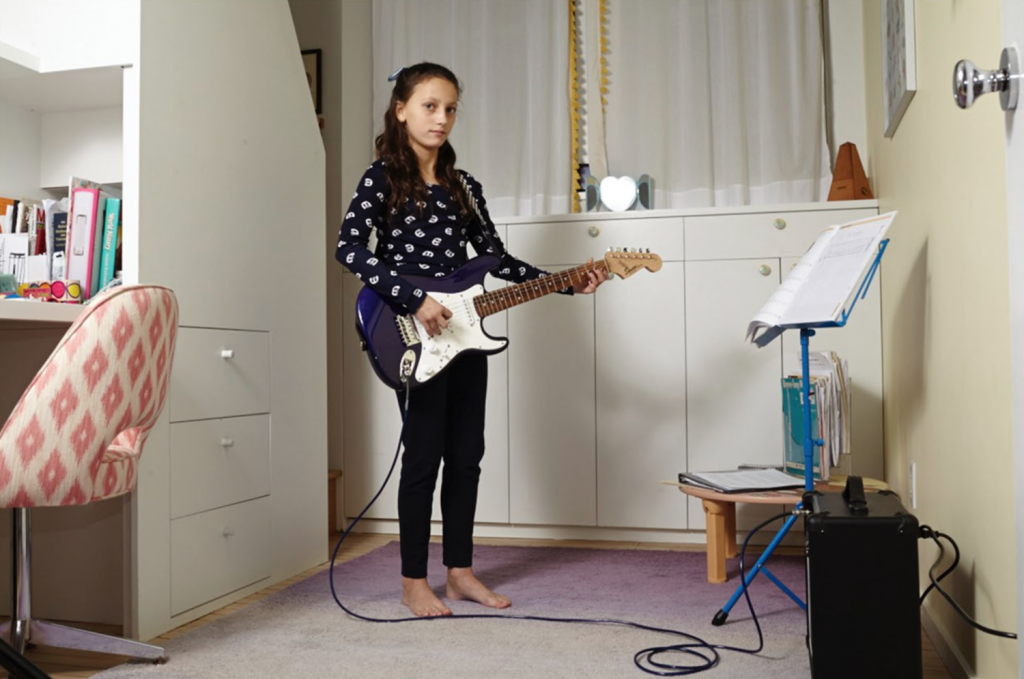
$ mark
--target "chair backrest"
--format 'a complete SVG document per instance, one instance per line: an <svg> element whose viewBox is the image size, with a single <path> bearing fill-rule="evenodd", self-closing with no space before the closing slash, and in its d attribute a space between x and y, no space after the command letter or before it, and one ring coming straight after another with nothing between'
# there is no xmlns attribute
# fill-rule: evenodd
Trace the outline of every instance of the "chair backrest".
<svg viewBox="0 0 1024 679"><path fill-rule="evenodd" d="M177 300L172 290L157 286L121 286L96 298L74 322L26 390L0 432L0 507L22 507L78 505L128 492L136 485L136 460L148 434L159 417L165 401L174 352L178 318Z"/></svg>

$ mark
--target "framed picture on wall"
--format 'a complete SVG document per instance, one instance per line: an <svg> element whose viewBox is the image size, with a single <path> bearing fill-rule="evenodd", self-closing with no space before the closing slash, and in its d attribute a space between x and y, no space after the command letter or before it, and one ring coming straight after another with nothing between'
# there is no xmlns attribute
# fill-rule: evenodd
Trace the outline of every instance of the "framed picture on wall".
<svg viewBox="0 0 1024 679"><path fill-rule="evenodd" d="M914 35L914 0L883 0L881 4L883 108L884 122L884 136L888 138L892 137L916 91L915 42Z"/></svg>
<svg viewBox="0 0 1024 679"><path fill-rule="evenodd" d="M322 49L301 50L302 59L316 114L322 114L321 71Z"/></svg>

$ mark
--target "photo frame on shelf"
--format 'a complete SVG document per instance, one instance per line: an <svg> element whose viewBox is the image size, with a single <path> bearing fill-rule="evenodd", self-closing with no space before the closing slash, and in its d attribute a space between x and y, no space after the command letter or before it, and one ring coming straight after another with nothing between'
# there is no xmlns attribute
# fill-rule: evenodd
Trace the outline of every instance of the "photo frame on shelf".
<svg viewBox="0 0 1024 679"><path fill-rule="evenodd" d="M321 72L322 50L318 48L316 49L301 50L302 59L316 114L322 114L322 98L321 85L322 79Z"/></svg>
<svg viewBox="0 0 1024 679"><path fill-rule="evenodd" d="M893 136L916 91L915 37L914 32L914 0L883 0L881 5L883 112L884 136L889 138Z"/></svg>

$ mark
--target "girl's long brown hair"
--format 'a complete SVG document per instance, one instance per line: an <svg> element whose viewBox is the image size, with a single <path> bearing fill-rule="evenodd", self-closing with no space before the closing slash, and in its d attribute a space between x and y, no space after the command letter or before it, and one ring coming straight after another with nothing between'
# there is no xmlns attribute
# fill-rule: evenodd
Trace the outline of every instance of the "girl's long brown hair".
<svg viewBox="0 0 1024 679"><path fill-rule="evenodd" d="M402 214L407 199L411 199L414 204L427 198L428 192L420 171L417 157L410 144L405 125L398 120L395 112L397 103L407 103L418 83L431 78L442 78L452 83L461 98L461 87L453 72L441 65L424 62L402 69L396 79L387 111L384 116L384 131L375 139L376 157L384 160L383 171L390 185L391 192L387 205L388 215L393 209ZM439 150L435 168L435 175L439 183L457 202L462 213L469 214L469 205L455 169L456 153L447 139Z"/></svg>

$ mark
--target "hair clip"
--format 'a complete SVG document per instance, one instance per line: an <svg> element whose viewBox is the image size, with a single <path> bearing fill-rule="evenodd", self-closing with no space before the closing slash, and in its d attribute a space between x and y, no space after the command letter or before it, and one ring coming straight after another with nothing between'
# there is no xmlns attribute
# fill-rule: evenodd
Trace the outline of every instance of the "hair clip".
<svg viewBox="0 0 1024 679"><path fill-rule="evenodd" d="M400 67L393 73L388 77L388 82L392 82L398 79L400 74L405 67Z"/></svg>

